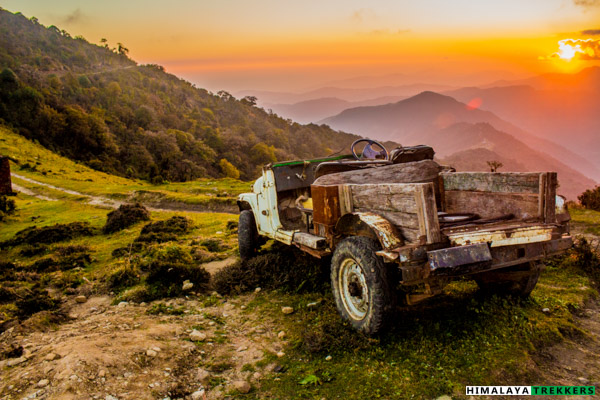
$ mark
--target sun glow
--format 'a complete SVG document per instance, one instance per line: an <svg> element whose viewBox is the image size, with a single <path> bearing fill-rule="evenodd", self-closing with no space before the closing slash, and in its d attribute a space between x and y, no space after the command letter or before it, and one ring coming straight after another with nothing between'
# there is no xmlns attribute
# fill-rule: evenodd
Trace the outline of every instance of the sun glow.
<svg viewBox="0 0 600 400"><path fill-rule="evenodd" d="M580 44L575 44L572 39L565 39L558 42L559 50L557 54L559 58L567 61L571 61L578 53L585 53Z"/></svg>

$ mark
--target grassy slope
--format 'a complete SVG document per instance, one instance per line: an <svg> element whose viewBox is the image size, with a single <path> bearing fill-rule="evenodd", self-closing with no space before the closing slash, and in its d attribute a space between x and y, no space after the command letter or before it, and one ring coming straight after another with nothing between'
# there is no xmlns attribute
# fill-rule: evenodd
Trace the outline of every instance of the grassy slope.
<svg viewBox="0 0 600 400"><path fill-rule="evenodd" d="M9 156L16 160L19 165L12 164L12 172L40 182L90 195L108 197L116 199L125 199L129 197L135 192L145 193L145 198L155 200L162 199L167 201L201 205L222 204L230 205L234 203L236 195L249 190L249 183L231 179L202 179L185 183L167 183L159 185L152 185L144 181L128 179L93 170L86 166L60 156L0 125L0 154ZM51 197L70 198L68 195L15 178L14 182L19 185L47 195ZM27 165L34 168L23 167Z"/></svg>
<svg viewBox="0 0 600 400"><path fill-rule="evenodd" d="M457 282L448 287L445 294L422 305L399 312L392 331L376 339L361 337L341 322L328 291L304 294L267 292L248 307L249 311L273 316L281 321L291 343L285 350L287 356L276 361L286 367L285 371L265 380L258 397L266 395L281 399L311 398L431 398L444 394L461 397L465 384L551 384L551 382L536 382L531 355L546 344L558 341L566 334L581 334L574 323L572 312L581 308L589 298L597 295L592 282L578 267L577 256L575 252L564 259L549 262L530 301L519 303L496 298L486 300L476 297L476 287L471 282ZM148 185L99 173L56 156L3 130L0 145L23 164L42 159L46 176L40 171L23 171L28 177L83 192L111 195L127 193L133 188ZM97 228L103 227L107 211L84 204L73 196L54 202L43 201L29 196L20 195L16 198L18 213L1 226L0 241L11 238L17 231L33 225L41 226L85 220ZM59 244L84 244L91 248L94 260L87 269L55 273L49 282L80 282L84 278L101 280L123 261L111 257L112 250L128 245L139 233L143 222L113 235L98 234L88 238L80 238ZM181 246L191 249L193 240L212 237L222 238L230 247L223 256L236 253L236 236L226 231L227 222L237 220L236 216L216 213L196 214L178 213L194 219L195 230L177 239ZM600 213L586 210L572 210L573 224L596 235L600 224ZM43 255L26 258L19 254L23 246L0 251L0 259L25 264L31 263ZM191 194L194 182L163 186ZM293 305L297 312L282 319L281 305ZM154 212L153 220L165 219L174 214ZM308 308L307 303L322 300L321 306Z"/></svg>

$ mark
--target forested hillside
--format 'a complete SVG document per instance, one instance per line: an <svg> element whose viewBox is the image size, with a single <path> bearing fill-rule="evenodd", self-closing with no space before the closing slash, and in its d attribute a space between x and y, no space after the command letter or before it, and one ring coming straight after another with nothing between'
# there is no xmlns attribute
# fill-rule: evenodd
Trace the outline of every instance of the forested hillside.
<svg viewBox="0 0 600 400"><path fill-rule="evenodd" d="M159 65L138 65L127 57L128 49L120 43L114 49L103 40L101 45L90 44L82 37L73 38L65 31L53 26L45 27L36 20L0 9L0 119L19 133L69 158L81 161L96 169L125 176L153 180L185 181L205 176L226 176L250 179L255 177L263 164L276 160L319 157L348 147L357 136L334 131L325 125L301 125L256 107L256 98L248 97L239 100L224 91L214 95L168 73Z"/></svg>

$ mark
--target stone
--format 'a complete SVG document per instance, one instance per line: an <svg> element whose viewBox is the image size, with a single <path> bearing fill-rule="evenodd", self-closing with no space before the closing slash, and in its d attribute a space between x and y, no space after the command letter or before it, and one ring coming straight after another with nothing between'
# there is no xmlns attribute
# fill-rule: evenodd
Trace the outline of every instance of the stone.
<svg viewBox="0 0 600 400"><path fill-rule="evenodd" d="M41 388L45 387L49 384L49 380L47 379L43 379L41 380L37 383L37 387Z"/></svg>
<svg viewBox="0 0 600 400"><path fill-rule="evenodd" d="M75 300L78 303L85 303L87 301L87 297L83 295L80 295L76 297Z"/></svg>
<svg viewBox="0 0 600 400"><path fill-rule="evenodd" d="M107 395L105 398L105 400L118 400L118 398L114 396L110 395Z"/></svg>
<svg viewBox="0 0 600 400"><path fill-rule="evenodd" d="M50 353L46 355L45 360L48 361L53 361L61 357L54 353Z"/></svg>
<svg viewBox="0 0 600 400"><path fill-rule="evenodd" d="M205 390L203 389L201 389L196 391L191 394L191 399L194 400L203 400L205 395Z"/></svg>
<svg viewBox="0 0 600 400"><path fill-rule="evenodd" d="M160 348L161 347L155 346L151 348L153 350L157 352L159 352L163 350Z"/></svg>
<svg viewBox="0 0 600 400"><path fill-rule="evenodd" d="M279 339L283 339L287 336L285 331L280 331L277 336L278 336Z"/></svg>
<svg viewBox="0 0 600 400"><path fill-rule="evenodd" d="M280 351L276 353L277 357L281 358L285 356L285 353L282 351Z"/></svg>
<svg viewBox="0 0 600 400"><path fill-rule="evenodd" d="M106 376L106 371L104 370L100 370L98 374L98 377L102 378Z"/></svg>
<svg viewBox="0 0 600 400"><path fill-rule="evenodd" d="M317 301L318 302L312 302L307 304L307 308L313 308L319 305L321 303Z"/></svg>
<svg viewBox="0 0 600 400"><path fill-rule="evenodd" d="M155 357L159 354L157 352L151 349L150 349L146 351L146 355L149 357Z"/></svg>
<svg viewBox="0 0 600 400"><path fill-rule="evenodd" d="M443 395L438 397L434 400L452 400L452 398L448 395Z"/></svg>
<svg viewBox="0 0 600 400"><path fill-rule="evenodd" d="M206 340L207 336L206 334L195 329L189 334L190 339L193 341L202 341Z"/></svg>
<svg viewBox="0 0 600 400"><path fill-rule="evenodd" d="M261 380L260 379L262 376L260 372L255 372L253 375L253 379L257 380Z"/></svg>
<svg viewBox="0 0 600 400"><path fill-rule="evenodd" d="M209 381L210 377L210 373L206 370L202 368L198 368L196 375L196 377L199 382L203 384L207 384Z"/></svg>
<svg viewBox="0 0 600 400"><path fill-rule="evenodd" d="M242 352L248 350L248 346L240 346L237 350L237 352Z"/></svg>
<svg viewBox="0 0 600 400"><path fill-rule="evenodd" d="M18 358L9 360L7 363L7 365L8 367L12 367L18 365L28 360L24 357L20 357Z"/></svg>
<svg viewBox="0 0 600 400"><path fill-rule="evenodd" d="M129 303L125 301L120 301L122 302L119 302L117 306L120 307L124 307L128 305Z"/></svg>
<svg viewBox="0 0 600 400"><path fill-rule="evenodd" d="M262 289L259 287L258 287L254 289L255 293L259 293Z"/></svg>
<svg viewBox="0 0 600 400"><path fill-rule="evenodd" d="M544 313L549 313L550 311L550 309L548 308L543 308L542 311Z"/></svg>
<svg viewBox="0 0 600 400"><path fill-rule="evenodd" d="M244 310L248 307L246 305L242 305L240 308L242 310Z"/></svg>
<svg viewBox="0 0 600 400"><path fill-rule="evenodd" d="M249 393L251 389L251 385L246 381L240 380L233 382L233 387L239 392L244 394Z"/></svg>
<svg viewBox="0 0 600 400"><path fill-rule="evenodd" d="M295 311L294 310L292 307L286 306L287 307L282 307L281 310L283 314L291 314Z"/></svg>
<svg viewBox="0 0 600 400"><path fill-rule="evenodd" d="M195 285L188 280L186 280L183 282L182 289L183 291L187 291L191 290L194 286Z"/></svg>
<svg viewBox="0 0 600 400"><path fill-rule="evenodd" d="M326 362L327 361L331 361L332 359L332 357L333 356L329 355L325 357Z"/></svg>

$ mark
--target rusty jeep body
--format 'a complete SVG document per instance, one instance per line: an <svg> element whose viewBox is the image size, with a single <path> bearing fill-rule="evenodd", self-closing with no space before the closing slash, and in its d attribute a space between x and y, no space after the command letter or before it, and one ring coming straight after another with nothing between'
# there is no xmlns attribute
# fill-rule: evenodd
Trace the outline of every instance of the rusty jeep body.
<svg viewBox="0 0 600 400"><path fill-rule="evenodd" d="M361 158L352 148L355 160L350 156L315 160L282 162L264 166L262 177L254 183L252 192L240 195L238 201L240 210L239 233L240 255L244 258L251 257L259 247L261 235L295 246L316 257L331 257L331 275L332 289L338 310L355 328L369 334L378 333L389 321L390 312L400 299L410 305L441 293L444 286L453 279L474 279L484 293L528 296L536 285L544 258L561 253L573 245L568 228L569 215L563 197L556 196L557 176L554 172L509 173L456 172L433 161L433 150L425 146L395 149L391 154L375 141L367 140L368 144L363 154L375 144L384 149L370 159Z"/></svg>

